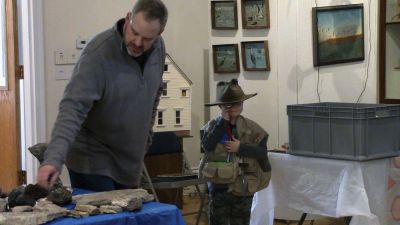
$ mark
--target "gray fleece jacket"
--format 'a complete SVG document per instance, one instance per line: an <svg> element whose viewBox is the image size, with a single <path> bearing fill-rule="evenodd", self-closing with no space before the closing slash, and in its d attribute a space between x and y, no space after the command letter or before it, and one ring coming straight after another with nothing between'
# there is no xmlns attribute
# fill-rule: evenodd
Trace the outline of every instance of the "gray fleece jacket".
<svg viewBox="0 0 400 225"><path fill-rule="evenodd" d="M139 64L128 54L123 44L123 39L118 31L117 22L114 27L99 34L91 40L83 51L74 69L72 78L66 88L59 106L59 113L53 129L51 139L42 165L51 164L61 171L62 166L65 162L67 167L79 173L109 176L117 182L125 185L134 186L138 184L140 178L142 162L151 138L151 133L157 107L162 90L162 76L164 68L165 54L165 48L161 37L153 44L153 49L146 62L142 71Z"/></svg>

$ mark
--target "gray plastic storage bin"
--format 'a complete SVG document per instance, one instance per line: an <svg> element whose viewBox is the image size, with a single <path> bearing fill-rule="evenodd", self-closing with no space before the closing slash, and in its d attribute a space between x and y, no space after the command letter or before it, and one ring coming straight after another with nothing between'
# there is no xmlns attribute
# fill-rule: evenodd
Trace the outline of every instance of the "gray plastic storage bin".
<svg viewBox="0 0 400 225"><path fill-rule="evenodd" d="M341 103L326 102L322 103L287 105L287 112L289 120L289 141L290 147L288 153L295 155L300 155L329 158L352 160L361 161L395 156L399 155L400 149L399 143L400 141L400 105Z"/></svg>

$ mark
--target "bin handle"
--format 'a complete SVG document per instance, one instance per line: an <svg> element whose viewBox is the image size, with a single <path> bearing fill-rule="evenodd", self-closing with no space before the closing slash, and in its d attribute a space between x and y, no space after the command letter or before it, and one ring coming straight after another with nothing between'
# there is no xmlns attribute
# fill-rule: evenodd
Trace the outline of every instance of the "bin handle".
<svg viewBox="0 0 400 225"><path fill-rule="evenodd" d="M381 110L376 112L375 113L375 117L378 118L382 118L389 117L391 116L390 111L391 110Z"/></svg>

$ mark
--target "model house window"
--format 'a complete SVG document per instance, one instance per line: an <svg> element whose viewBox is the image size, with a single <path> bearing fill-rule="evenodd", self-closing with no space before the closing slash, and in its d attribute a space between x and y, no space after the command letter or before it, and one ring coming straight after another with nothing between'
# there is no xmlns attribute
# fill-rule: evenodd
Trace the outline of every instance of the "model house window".
<svg viewBox="0 0 400 225"><path fill-rule="evenodd" d="M180 110L176 110L175 113L175 123L177 124L181 124L181 111Z"/></svg>
<svg viewBox="0 0 400 225"><path fill-rule="evenodd" d="M181 92L181 96L183 97L187 97L187 90L186 89L182 89Z"/></svg>
<svg viewBox="0 0 400 225"><path fill-rule="evenodd" d="M157 118L157 125L163 125L163 111L158 111Z"/></svg>
<svg viewBox="0 0 400 225"><path fill-rule="evenodd" d="M167 81L163 81L163 89L162 94L163 96L167 96L168 94L167 88L168 84L167 86Z"/></svg>
<svg viewBox="0 0 400 225"><path fill-rule="evenodd" d="M165 64L164 67L164 72L168 72L168 64Z"/></svg>

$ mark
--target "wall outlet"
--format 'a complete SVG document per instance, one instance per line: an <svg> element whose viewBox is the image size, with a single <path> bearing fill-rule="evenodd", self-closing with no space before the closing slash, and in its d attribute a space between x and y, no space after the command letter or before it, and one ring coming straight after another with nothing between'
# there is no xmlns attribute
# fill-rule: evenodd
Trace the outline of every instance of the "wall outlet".
<svg viewBox="0 0 400 225"><path fill-rule="evenodd" d="M89 38L84 38L78 37L76 41L76 48L79 49L83 49L86 45L89 40Z"/></svg>

